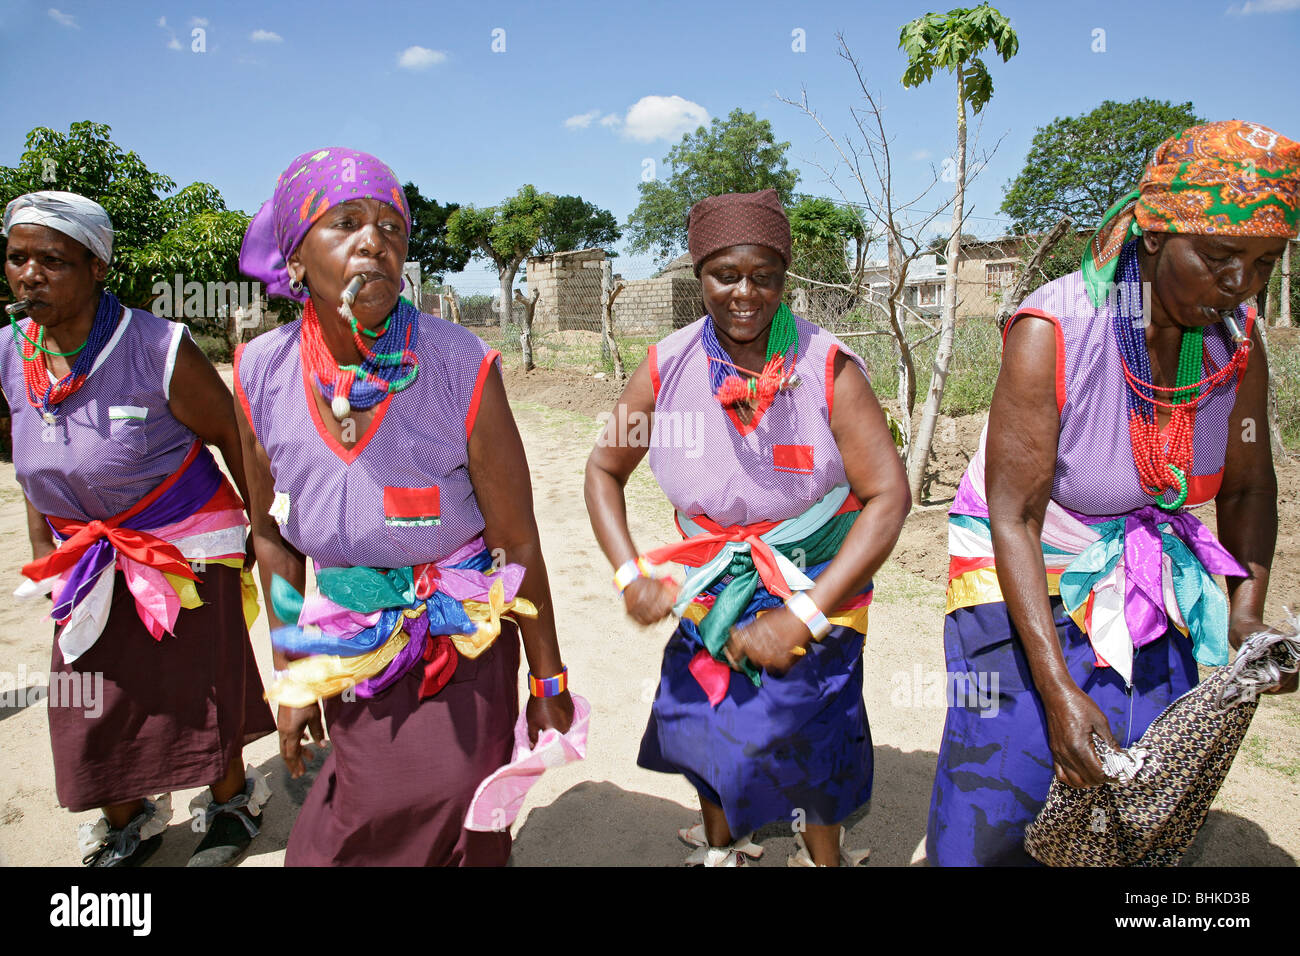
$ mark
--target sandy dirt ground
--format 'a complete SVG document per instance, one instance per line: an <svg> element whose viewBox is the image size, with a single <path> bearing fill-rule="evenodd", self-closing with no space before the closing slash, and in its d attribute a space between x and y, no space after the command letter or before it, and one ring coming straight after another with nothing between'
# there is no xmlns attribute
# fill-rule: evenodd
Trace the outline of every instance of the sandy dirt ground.
<svg viewBox="0 0 1300 956"><path fill-rule="evenodd" d="M573 689L593 705L588 759L549 772L531 792L516 824L513 866L681 865L687 851L674 832L698 819L693 791L684 779L640 770L635 761L671 622L643 629L626 618L610 587L610 570L591 533L581 495L584 462L598 431L595 414L611 405L618 386L576 372L507 370L507 386L529 457L537 514ZM980 419L947 421L939 430L938 476L928 490L927 503L910 518L894 556L879 575L865 654L866 698L876 752L873 802L848 820L850 847L872 849L870 866L902 866L921 862L931 785L944 716L943 706L919 691L929 675L943 672L942 627L946 555L945 506L978 439ZM0 661L0 691L15 688L0 707L0 862L10 865L78 865L74 826L98 813L70 814L56 804L44 700L33 689L47 681L52 631L43 606L9 597L29 552L22 499L10 464L0 465L0 584ZM1294 698L1265 699L1235 764L1186 863L1192 865L1294 865L1300 850L1300 706ZM294 818L312 779L288 780L273 736L247 747L246 760L267 775L274 795L265 812L265 827L241 866L279 866ZM1283 603L1300 604L1299 520L1300 466L1281 469L1283 523L1268 614L1276 618ZM674 537L670 510L644 465L629 482L629 512L634 538L643 549ZM151 866L182 866L201 836L192 831L185 807L198 790L173 794L176 815ZM758 833L767 851L759 865L782 865L794 846L790 825L776 822ZM264 679L270 674L269 640L264 617L254 628L253 641Z"/></svg>

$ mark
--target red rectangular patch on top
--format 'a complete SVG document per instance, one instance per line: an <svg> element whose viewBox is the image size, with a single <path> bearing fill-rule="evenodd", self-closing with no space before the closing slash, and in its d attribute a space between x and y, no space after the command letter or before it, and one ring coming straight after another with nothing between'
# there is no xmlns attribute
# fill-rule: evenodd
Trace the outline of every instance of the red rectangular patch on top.
<svg viewBox="0 0 1300 956"><path fill-rule="evenodd" d="M773 445L773 468L778 471L805 474L813 474L814 464L813 446L807 445Z"/></svg>
<svg viewBox="0 0 1300 956"><path fill-rule="evenodd" d="M384 506L385 524L389 526L432 526L440 524L439 488L436 486L428 488L404 488L384 487Z"/></svg>

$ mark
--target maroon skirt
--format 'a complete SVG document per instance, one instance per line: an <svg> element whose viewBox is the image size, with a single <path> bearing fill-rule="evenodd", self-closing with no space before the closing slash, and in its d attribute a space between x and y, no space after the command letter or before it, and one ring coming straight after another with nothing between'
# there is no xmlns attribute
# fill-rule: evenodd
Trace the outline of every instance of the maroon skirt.
<svg viewBox="0 0 1300 956"><path fill-rule="evenodd" d="M438 694L422 702L419 698L422 670L418 666L377 698L346 701L334 696L325 702L329 753L292 829L285 857L285 866L431 866L502 866L509 860L511 834L466 831L463 826L469 804L480 782L512 758L513 729L518 716L519 637L513 623L503 621L501 637L474 661L462 657L450 682Z"/></svg>
<svg viewBox="0 0 1300 956"><path fill-rule="evenodd" d="M75 812L218 782L245 744L277 730L264 693L243 617L239 570L219 565L209 565L197 589L204 606L179 612L175 634L155 641L139 618L134 598L117 571L109 619L97 642L71 665L65 663L56 638L53 649L48 713L58 802Z"/></svg>

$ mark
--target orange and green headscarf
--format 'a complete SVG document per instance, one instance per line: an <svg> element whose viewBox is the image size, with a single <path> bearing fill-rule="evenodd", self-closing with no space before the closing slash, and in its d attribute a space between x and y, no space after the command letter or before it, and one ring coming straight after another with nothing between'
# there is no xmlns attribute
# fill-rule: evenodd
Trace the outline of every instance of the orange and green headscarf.
<svg viewBox="0 0 1300 956"><path fill-rule="evenodd" d="M1258 124L1232 120L1196 126L1160 144L1136 189L1109 208L1083 256L1083 276L1092 302L1099 307L1112 289L1121 248L1127 240L1148 231L1188 234L1294 238L1300 228L1300 144Z"/></svg>

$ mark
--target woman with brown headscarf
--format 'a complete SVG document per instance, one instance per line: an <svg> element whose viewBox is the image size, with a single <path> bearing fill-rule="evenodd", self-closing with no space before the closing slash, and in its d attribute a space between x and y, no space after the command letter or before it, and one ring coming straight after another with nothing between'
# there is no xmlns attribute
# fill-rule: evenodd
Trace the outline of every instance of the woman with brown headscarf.
<svg viewBox="0 0 1300 956"><path fill-rule="evenodd" d="M774 190L704 199L689 212L689 246L708 314L658 343L632 377L587 465L586 496L592 522L630 616L648 626L675 612L682 620L666 647L661 678L638 762L646 768L685 775L699 793L704 824L680 834L699 848L687 862L734 866L762 851L743 834L780 819L793 823L800 847L792 865L839 865L840 822L870 798L872 771L871 739L862 697L862 652L872 577L892 548L911 503L904 472L860 359L827 332L793 315L781 301L791 250L790 226ZM648 450L651 469L675 509L685 541L644 553L633 543L627 523L623 486ZM669 562L684 564L688 578L680 591L654 567Z"/></svg>

